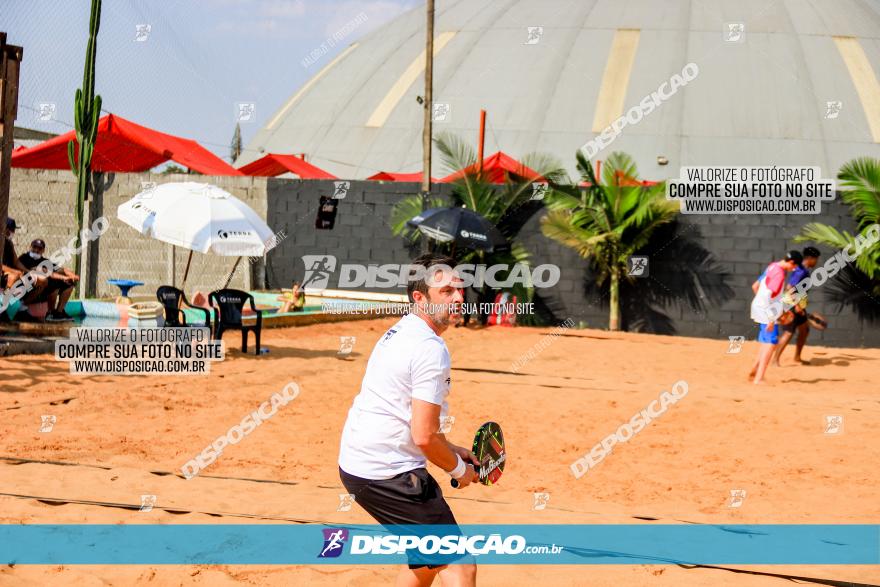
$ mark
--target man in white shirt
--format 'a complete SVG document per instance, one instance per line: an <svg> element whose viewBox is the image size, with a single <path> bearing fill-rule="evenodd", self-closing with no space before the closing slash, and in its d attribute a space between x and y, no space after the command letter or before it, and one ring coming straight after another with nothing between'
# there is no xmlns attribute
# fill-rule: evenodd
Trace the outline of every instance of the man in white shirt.
<svg viewBox="0 0 880 587"><path fill-rule="evenodd" d="M342 482L358 504L382 525L423 524L457 525L438 483L426 470L427 460L443 469L463 487L479 480L473 466L479 462L469 449L451 444L440 431L440 420L448 411L446 399L450 389L450 356L445 343L440 336L459 315L462 298L461 281L452 268L455 263L451 258L426 253L411 263L425 269L422 275L409 281L407 289L412 311L386 332L376 344L368 362L360 393L356 396L343 430L338 463ZM438 572L444 585L475 585L476 564L468 563L445 566L411 564L402 569L396 583L399 587L430 585Z"/></svg>

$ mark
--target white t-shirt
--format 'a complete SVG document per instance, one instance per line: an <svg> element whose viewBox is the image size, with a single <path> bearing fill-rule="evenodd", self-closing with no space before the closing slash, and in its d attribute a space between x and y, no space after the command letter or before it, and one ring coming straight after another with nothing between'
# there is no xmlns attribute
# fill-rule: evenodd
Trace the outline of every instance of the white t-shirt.
<svg viewBox="0 0 880 587"><path fill-rule="evenodd" d="M774 263L771 263L759 279L759 287L752 301L750 311L751 317L753 321L759 324L768 324L777 320L782 307L780 301L783 295L785 288L785 272ZM772 271L778 283L779 276L778 271L782 271L782 285L778 294L775 297L768 282L768 278Z"/></svg>
<svg viewBox="0 0 880 587"><path fill-rule="evenodd" d="M360 393L355 398L347 417L342 436L338 462L341 469L352 475L372 480L387 479L404 472L426 466L426 458L413 441L410 428L412 416L412 398L440 405L442 419L449 410L446 401L450 388L450 357L445 342L418 316L409 313L385 333L375 346L368 362Z"/></svg>

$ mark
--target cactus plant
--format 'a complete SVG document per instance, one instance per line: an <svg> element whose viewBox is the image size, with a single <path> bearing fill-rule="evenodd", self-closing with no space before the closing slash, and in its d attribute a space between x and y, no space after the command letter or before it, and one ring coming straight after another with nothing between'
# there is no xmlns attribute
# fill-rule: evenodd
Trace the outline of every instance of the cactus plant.
<svg viewBox="0 0 880 587"><path fill-rule="evenodd" d="M71 169L77 178L77 189L75 213L77 225L76 238L75 271L78 275L81 270L81 236L84 220L84 204L87 196L91 171L91 162L97 135L97 130L101 109L101 97L94 94L96 45L98 32L100 24L101 0L92 0L88 40L82 88L76 90L74 106L74 116L76 135L76 141L68 142L68 158ZM76 288L79 296L79 281Z"/></svg>

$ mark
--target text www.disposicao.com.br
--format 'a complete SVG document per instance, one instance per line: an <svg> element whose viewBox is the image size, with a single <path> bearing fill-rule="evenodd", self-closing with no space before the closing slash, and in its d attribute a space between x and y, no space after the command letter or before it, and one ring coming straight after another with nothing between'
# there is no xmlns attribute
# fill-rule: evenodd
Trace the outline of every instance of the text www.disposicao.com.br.
<svg viewBox="0 0 880 587"><path fill-rule="evenodd" d="M725 199L721 200L699 199L687 199L682 201L681 211L686 214L713 213L765 213L769 214L778 213L820 213L819 203L814 200L774 199Z"/></svg>
<svg viewBox="0 0 880 587"><path fill-rule="evenodd" d="M73 366L71 373L106 374L110 373L117 374L152 373L183 374L203 373L207 371L206 360L192 360L188 361L176 360L134 361L118 360L96 361L81 361L72 361Z"/></svg>

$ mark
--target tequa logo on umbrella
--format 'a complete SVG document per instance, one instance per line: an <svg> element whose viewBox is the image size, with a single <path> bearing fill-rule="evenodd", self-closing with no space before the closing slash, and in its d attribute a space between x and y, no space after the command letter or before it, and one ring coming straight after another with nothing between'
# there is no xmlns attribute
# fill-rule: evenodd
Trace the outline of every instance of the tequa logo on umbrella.
<svg viewBox="0 0 880 587"><path fill-rule="evenodd" d="M479 233L471 232L465 230L461 230L460 235L464 238L471 238L476 240L485 241L489 240L487 236Z"/></svg>
<svg viewBox="0 0 880 587"><path fill-rule="evenodd" d="M324 538L322 549L317 558L335 558L340 556L343 551L343 547L349 536L349 530L341 528L333 528L329 529L322 529Z"/></svg>
<svg viewBox="0 0 880 587"><path fill-rule="evenodd" d="M142 209L146 212L151 216L155 216L157 212L139 202L136 202L132 207L133 210L137 210Z"/></svg>
<svg viewBox="0 0 880 587"><path fill-rule="evenodd" d="M220 238L225 239L232 237L246 237L251 235L253 233L250 231L236 231L219 229L217 234Z"/></svg>
<svg viewBox="0 0 880 587"><path fill-rule="evenodd" d="M426 236L439 242L450 243L456 246L490 252L509 250L511 245L495 225L479 214L464 207L445 207L425 210L406 222L407 227L417 229Z"/></svg>

